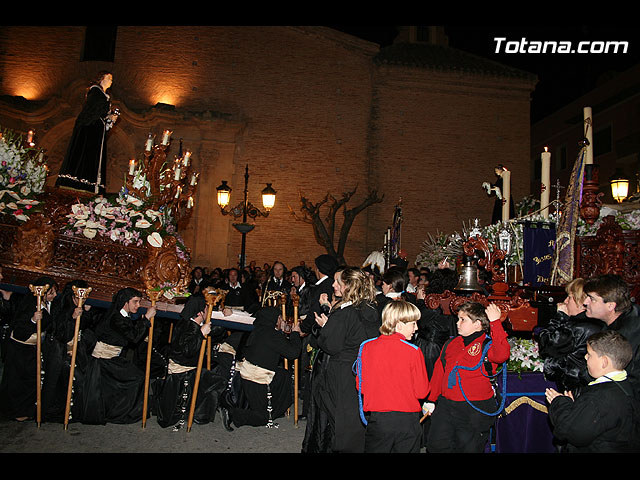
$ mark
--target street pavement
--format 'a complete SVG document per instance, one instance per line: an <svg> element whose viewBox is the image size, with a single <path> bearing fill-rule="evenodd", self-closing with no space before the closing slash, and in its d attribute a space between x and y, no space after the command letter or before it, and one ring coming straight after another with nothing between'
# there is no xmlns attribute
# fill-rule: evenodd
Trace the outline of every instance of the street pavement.
<svg viewBox="0 0 640 480"><path fill-rule="evenodd" d="M224 429L218 413L214 422L204 425L193 424L191 430L187 432L186 425L175 432L171 427L161 428L153 416L148 419L144 428L141 423L126 425L109 424L105 425L86 425L78 423L70 423L66 431L61 423L42 423L39 427L35 421L18 422L13 420L0 422L0 453L213 453L300 453L306 423L304 419L299 419L297 427L294 422L293 414L277 419L278 428L257 427L243 426L231 432Z"/></svg>

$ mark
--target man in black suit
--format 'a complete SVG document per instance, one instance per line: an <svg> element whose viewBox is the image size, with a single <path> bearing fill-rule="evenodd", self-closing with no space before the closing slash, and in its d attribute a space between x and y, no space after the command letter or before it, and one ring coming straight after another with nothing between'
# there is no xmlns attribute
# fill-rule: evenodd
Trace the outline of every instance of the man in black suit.
<svg viewBox="0 0 640 480"><path fill-rule="evenodd" d="M263 293L267 291L280 291L289 294L292 284L285 279L286 269L285 265L281 261L276 261L273 265L268 279L263 286L262 291Z"/></svg>
<svg viewBox="0 0 640 480"><path fill-rule="evenodd" d="M221 286L222 289L228 290L224 303L225 308L234 308L241 309L249 313L255 313L260 307L257 296L251 287L247 287L241 284L239 280L239 270L234 267L229 269L228 274L228 282Z"/></svg>

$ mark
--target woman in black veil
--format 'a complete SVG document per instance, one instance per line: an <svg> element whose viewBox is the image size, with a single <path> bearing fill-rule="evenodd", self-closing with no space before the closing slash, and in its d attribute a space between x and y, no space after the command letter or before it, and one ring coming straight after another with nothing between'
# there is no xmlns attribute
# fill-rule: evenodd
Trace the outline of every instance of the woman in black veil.
<svg viewBox="0 0 640 480"><path fill-rule="evenodd" d="M79 308L79 300L74 294L73 287L82 288L88 288L87 282L83 280L75 280L66 284L61 293L52 303L51 309L52 321L51 326L46 336L43 340L43 359L44 369L46 373L43 384L43 409L45 421L63 422L66 403L72 352L74 339L76 319L80 317L76 362L74 373L71 419L74 419L73 404L73 398L79 396L82 386L82 380L89 358L90 353L95 344L95 335L92 329L99 316L99 312L88 305Z"/></svg>
<svg viewBox="0 0 640 480"><path fill-rule="evenodd" d="M7 340L2 380L0 384L0 411L4 416L21 421L35 417L37 397L36 385L37 379L37 319L41 321L41 334L45 333L51 324L50 304L57 295L57 284L51 277L41 277L34 281L32 285L39 286L50 285L42 300L41 310L37 311L37 297L29 291L18 305L10 323L10 334Z"/></svg>
<svg viewBox="0 0 640 480"><path fill-rule="evenodd" d="M200 350L212 327L211 322L205 322L206 314L206 300L202 294L196 294L189 297L174 328L169 354L168 374L165 379L158 379L154 385L154 396L155 412L158 423L162 428L172 426L177 429L184 425L189 413L197 371ZM220 395L226 388L227 378L217 373L215 369L209 370L204 367L201 371L193 420L197 424L205 424L214 421Z"/></svg>
<svg viewBox="0 0 640 480"><path fill-rule="evenodd" d="M155 307L150 307L144 316L133 319L140 307L141 293L133 288L128 287L116 292L109 309L96 327L96 343L88 363L83 384L83 394L77 407L79 421L88 424L104 424L108 423L125 424L134 423L142 419L145 372L136 366L127 356L127 347L134 345L147 335L151 324L148 318L154 317L156 312Z"/></svg>
<svg viewBox="0 0 640 480"><path fill-rule="evenodd" d="M106 137L108 131L117 119L118 111L111 111L111 97L109 92L113 79L112 73L102 70L87 90L83 108L76 120L70 142L56 182L57 186L81 190L97 194L105 194L107 153L106 146Z"/></svg>

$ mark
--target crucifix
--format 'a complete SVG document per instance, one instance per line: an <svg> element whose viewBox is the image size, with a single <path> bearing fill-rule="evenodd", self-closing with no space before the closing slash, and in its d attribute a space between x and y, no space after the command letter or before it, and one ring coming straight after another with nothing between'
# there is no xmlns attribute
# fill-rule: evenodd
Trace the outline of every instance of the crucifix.
<svg viewBox="0 0 640 480"><path fill-rule="evenodd" d="M557 179L555 184L551 187L556 189L556 213L560 210L559 206L561 205L560 200L560 193L561 189L563 189L566 187L561 186L560 181L561 180Z"/></svg>

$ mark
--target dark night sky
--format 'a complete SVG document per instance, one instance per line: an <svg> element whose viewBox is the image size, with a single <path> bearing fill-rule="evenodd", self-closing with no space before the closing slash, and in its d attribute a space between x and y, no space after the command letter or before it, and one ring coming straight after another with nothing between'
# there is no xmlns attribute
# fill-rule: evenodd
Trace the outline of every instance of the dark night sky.
<svg viewBox="0 0 640 480"><path fill-rule="evenodd" d="M514 67L536 74L539 81L532 96L532 122L552 113L559 108L594 88L603 74L610 72L623 71L640 62L640 30L637 26L627 25L576 25L565 26L548 25L544 26L445 26L445 31L448 36L450 46ZM500 53L496 53L496 37L504 37L508 41L520 41L523 37L529 41L573 41L574 45L581 41L629 41L628 53L617 53L599 54L505 53L503 47ZM335 28L367 40L378 43L383 47L393 42L397 32L396 27L383 26L345 27L340 26Z"/></svg>

